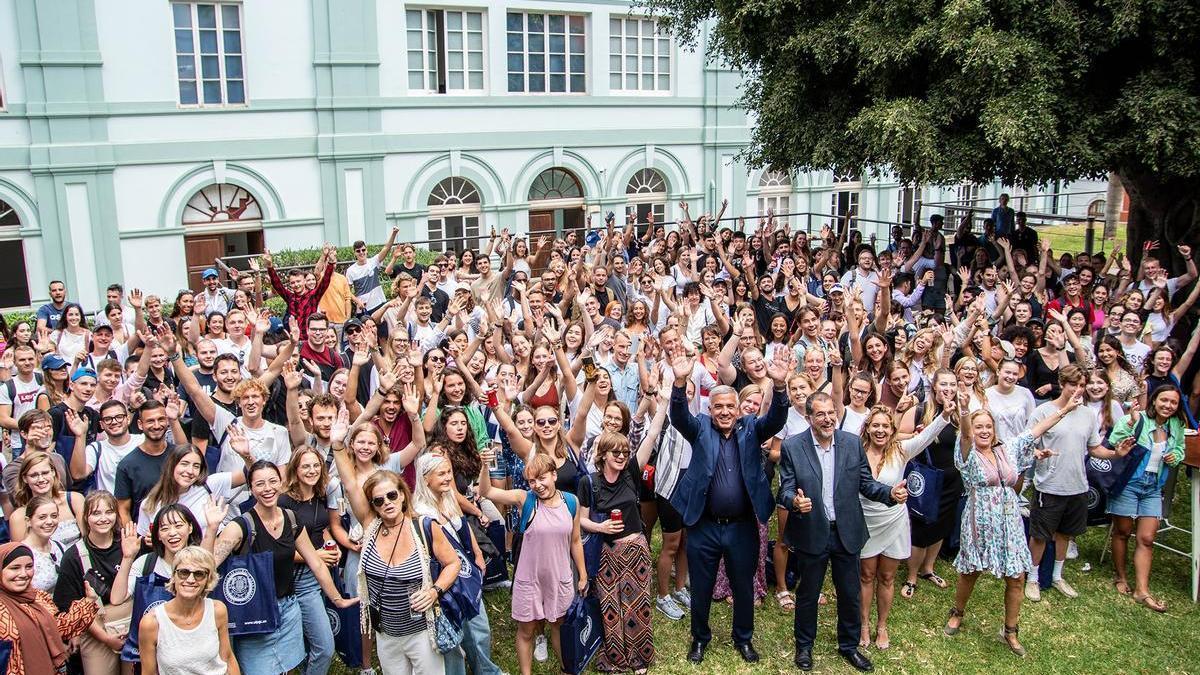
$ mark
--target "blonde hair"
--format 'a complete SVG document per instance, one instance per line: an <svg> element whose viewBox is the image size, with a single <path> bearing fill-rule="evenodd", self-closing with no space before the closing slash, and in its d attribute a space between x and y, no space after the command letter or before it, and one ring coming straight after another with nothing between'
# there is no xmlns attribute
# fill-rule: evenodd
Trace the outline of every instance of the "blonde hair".
<svg viewBox="0 0 1200 675"><path fill-rule="evenodd" d="M200 546L192 545L185 547L175 554L173 565L173 570L178 570L181 566L190 569L202 569L208 572L204 594L211 593L218 583L219 575L213 554ZM176 577L173 571L166 584L166 589L175 596L175 581Z"/></svg>
<svg viewBox="0 0 1200 675"><path fill-rule="evenodd" d="M49 453L38 451L25 453L20 459L17 488L13 495L14 506L19 507L29 503L34 497L26 478L34 466L44 463L49 464L53 476L50 495L55 501L62 495L65 489L60 475Z"/></svg>
<svg viewBox="0 0 1200 675"><path fill-rule="evenodd" d="M897 432L898 426L891 407L880 405L876 405L868 412L863 421L859 435L863 442L864 448L870 441L868 430L873 419L877 416L881 415L885 416L891 427L891 433L882 448L882 464L885 465L896 457L903 457L903 450L897 438Z"/></svg>
<svg viewBox="0 0 1200 675"><path fill-rule="evenodd" d="M432 510L446 518L460 518L463 514L457 500L457 491L452 480L450 490L440 495L436 494L428 485L426 477L438 469L443 463L450 464L449 458L444 455L428 453L419 457L416 462L416 469L417 477L413 494L414 506Z"/></svg>
<svg viewBox="0 0 1200 675"><path fill-rule="evenodd" d="M594 455L593 462L598 471L603 469L606 456L611 452L630 449L629 439L625 436L621 434L604 430L597 438L594 445Z"/></svg>

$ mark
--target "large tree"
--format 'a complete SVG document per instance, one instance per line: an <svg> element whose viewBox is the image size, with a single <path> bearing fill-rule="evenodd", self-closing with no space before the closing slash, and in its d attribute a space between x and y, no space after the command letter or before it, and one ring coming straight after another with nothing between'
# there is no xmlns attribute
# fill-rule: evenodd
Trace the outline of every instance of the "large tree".
<svg viewBox="0 0 1200 675"><path fill-rule="evenodd" d="M893 172L905 183L933 184L1000 179L1006 183L1025 186L1117 174L1130 197L1129 250L1136 257L1144 240L1157 239L1166 244L1193 243L1200 233L1200 72L1200 4L1194 0L874 0L863 2L841 0L643 0L688 47L704 39L708 56L745 71L742 104L756 119L747 159L753 164L801 170L858 168Z"/></svg>

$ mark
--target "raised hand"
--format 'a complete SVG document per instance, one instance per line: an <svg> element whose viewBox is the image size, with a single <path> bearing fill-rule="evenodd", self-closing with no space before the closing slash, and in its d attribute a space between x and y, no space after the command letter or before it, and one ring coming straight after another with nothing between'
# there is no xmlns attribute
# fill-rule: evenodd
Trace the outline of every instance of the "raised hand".
<svg viewBox="0 0 1200 675"><path fill-rule="evenodd" d="M1179 244L1177 248L1181 256L1185 258L1190 258L1192 253L1192 249L1190 245L1184 244Z"/></svg>
<svg viewBox="0 0 1200 675"><path fill-rule="evenodd" d="M144 295L142 289L134 288L130 290L128 297L129 305L135 309L140 309L144 307Z"/></svg>
<svg viewBox="0 0 1200 675"><path fill-rule="evenodd" d="M85 437L89 428L89 419L78 414L68 406L64 413L64 418L69 429L75 438Z"/></svg>
<svg viewBox="0 0 1200 675"><path fill-rule="evenodd" d="M672 360L671 366L675 379L675 386L683 386L691 375L694 367L694 360L684 355L680 355Z"/></svg>
<svg viewBox="0 0 1200 675"><path fill-rule="evenodd" d="M119 534L122 554L122 558L132 561L137 557L141 549L142 540L137 533L135 523L129 522L121 526Z"/></svg>
<svg viewBox="0 0 1200 675"><path fill-rule="evenodd" d="M210 496L207 503L204 507L204 515L206 523L210 529L219 527L228 513L229 507L224 497Z"/></svg>
<svg viewBox="0 0 1200 675"><path fill-rule="evenodd" d="M404 386L402 402L403 408L406 413L411 416L415 416L419 413L421 400L417 393L415 383L409 383Z"/></svg>
<svg viewBox="0 0 1200 675"><path fill-rule="evenodd" d="M342 407L339 411L331 427L330 436L332 442L344 442L349 430L349 414L346 408Z"/></svg>
<svg viewBox="0 0 1200 675"><path fill-rule="evenodd" d="M363 367L370 363L371 357L369 350L365 348L360 348L352 352L352 366Z"/></svg>
<svg viewBox="0 0 1200 675"><path fill-rule="evenodd" d="M269 268L274 267L273 262L273 258L268 248L264 250L260 257L262 261L262 264Z"/></svg>
<svg viewBox="0 0 1200 675"><path fill-rule="evenodd" d="M290 361L284 363L282 376L284 384L288 390L295 390L300 388L303 383L303 376Z"/></svg>
<svg viewBox="0 0 1200 675"><path fill-rule="evenodd" d="M790 350L786 349L776 349L772 359L767 365L767 373L777 388L782 387L786 387L787 380L793 369L793 356Z"/></svg>
<svg viewBox="0 0 1200 675"><path fill-rule="evenodd" d="M236 422L229 425L227 429L227 436L230 447L240 456L249 463L253 462L254 458L250 452L249 441L244 431L239 423Z"/></svg>

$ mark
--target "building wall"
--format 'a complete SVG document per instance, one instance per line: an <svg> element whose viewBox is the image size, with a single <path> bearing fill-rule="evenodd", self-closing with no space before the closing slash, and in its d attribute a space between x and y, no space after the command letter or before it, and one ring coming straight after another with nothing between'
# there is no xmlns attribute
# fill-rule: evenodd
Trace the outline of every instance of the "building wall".
<svg viewBox="0 0 1200 675"><path fill-rule="evenodd" d="M760 173L736 158L750 137L747 116L733 106L740 77L672 44L670 90L633 94L609 89L610 20L627 17L631 6L619 0L407 4L373 0L257 0L240 4L247 103L221 107L192 107L179 105L171 3L166 0L0 0L0 200L14 207L22 226L0 232L0 238L23 241L31 304L45 302L47 281L61 277L87 309L94 309L111 281L167 295L188 283L184 241L183 206L195 192L214 182L238 185L253 194L263 211L264 244L273 250L384 239L392 225L400 228L402 240L426 240L429 190L448 175L470 178L481 194L481 229L527 230L529 186L540 171L559 165L578 176L591 212L621 211L628 178L643 167L656 169L667 179L666 218L676 218L678 201L688 201L694 214L718 209L721 199L730 199L729 215L757 215ZM507 92L506 9L565 12L587 17L587 94L511 94ZM406 10L441 7L484 11L485 91L439 95L409 90ZM791 211L829 212L834 177L818 173L795 177L787 192ZM899 185L870 178L859 186L859 215L884 221L895 220ZM824 218L793 217L794 225L819 229ZM995 196L1000 186L983 186L979 197ZM930 189L926 202L941 198Z"/></svg>

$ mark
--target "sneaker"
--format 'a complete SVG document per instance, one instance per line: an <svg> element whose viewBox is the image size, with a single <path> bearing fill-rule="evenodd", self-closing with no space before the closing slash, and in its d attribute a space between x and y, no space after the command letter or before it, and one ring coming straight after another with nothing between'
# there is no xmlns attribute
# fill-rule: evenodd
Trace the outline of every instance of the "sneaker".
<svg viewBox="0 0 1200 675"><path fill-rule="evenodd" d="M682 607L690 609L691 603L691 598L689 589L685 587L684 588L677 590L671 594L671 597Z"/></svg>
<svg viewBox="0 0 1200 675"><path fill-rule="evenodd" d="M681 619L684 615L684 611L677 603L673 597L668 595L659 597L656 602L657 609L670 620L675 621Z"/></svg>
<svg viewBox="0 0 1200 675"><path fill-rule="evenodd" d="M512 585L511 581L506 579L495 583L483 586L482 590L487 592L504 589L510 589Z"/></svg>
<svg viewBox="0 0 1200 675"><path fill-rule="evenodd" d="M359 671L359 675L376 675L376 672L374 668L364 668Z"/></svg>
<svg viewBox="0 0 1200 675"><path fill-rule="evenodd" d="M1040 588L1037 580L1030 580L1026 582L1024 592L1026 598L1033 602L1039 602L1041 599Z"/></svg>
<svg viewBox="0 0 1200 675"><path fill-rule="evenodd" d="M1090 572L1092 568L1091 563L1085 561L1080 567L1080 571L1085 572Z"/></svg>
<svg viewBox="0 0 1200 675"><path fill-rule="evenodd" d="M1079 551L1076 543L1073 539L1069 541L1068 551L1065 558L1071 560L1079 558Z"/></svg>
<svg viewBox="0 0 1200 675"><path fill-rule="evenodd" d="M545 662L548 658L547 638L543 635L538 635L535 640L535 644L533 652L534 658L539 662Z"/></svg>
<svg viewBox="0 0 1200 675"><path fill-rule="evenodd" d="M1079 593L1064 579L1061 578L1053 581L1052 586L1054 588L1068 598L1077 598Z"/></svg>

